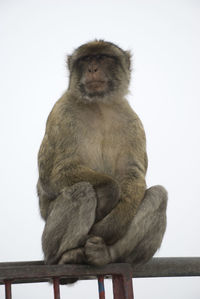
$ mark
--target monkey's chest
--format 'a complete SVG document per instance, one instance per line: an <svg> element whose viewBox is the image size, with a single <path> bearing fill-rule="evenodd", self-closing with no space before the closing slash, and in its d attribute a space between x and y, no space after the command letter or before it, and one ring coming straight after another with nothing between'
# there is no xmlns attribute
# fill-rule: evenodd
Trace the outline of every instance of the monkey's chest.
<svg viewBox="0 0 200 299"><path fill-rule="evenodd" d="M120 144L119 139L117 133L114 133L113 130L106 131L100 130L90 131L90 134L86 134L82 136L80 145L79 146L79 152L83 163L87 166L96 171L104 173L111 175L114 175L116 170L117 165L117 161L120 153Z"/></svg>

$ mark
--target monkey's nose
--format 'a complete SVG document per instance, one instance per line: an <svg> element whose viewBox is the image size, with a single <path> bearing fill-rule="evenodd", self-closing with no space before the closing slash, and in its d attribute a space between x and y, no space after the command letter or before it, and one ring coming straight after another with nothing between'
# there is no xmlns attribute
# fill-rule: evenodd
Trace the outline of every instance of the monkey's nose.
<svg viewBox="0 0 200 299"><path fill-rule="evenodd" d="M88 72L93 73L97 72L98 70L98 69L97 65L93 64L92 64L88 66Z"/></svg>

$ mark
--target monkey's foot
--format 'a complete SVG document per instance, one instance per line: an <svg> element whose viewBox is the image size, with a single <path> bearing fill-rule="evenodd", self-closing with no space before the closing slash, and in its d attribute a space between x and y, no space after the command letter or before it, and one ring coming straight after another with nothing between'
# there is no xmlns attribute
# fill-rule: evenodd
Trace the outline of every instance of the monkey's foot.
<svg viewBox="0 0 200 299"><path fill-rule="evenodd" d="M85 261L84 249L82 248L76 248L78 249L73 249L65 252L61 257L58 263L59 264L83 264ZM71 284L76 282L77 280L78 282L78 278L61 278L60 280L60 284Z"/></svg>
<svg viewBox="0 0 200 299"><path fill-rule="evenodd" d="M87 263L98 266L102 266L106 264L111 263L111 258L108 247L107 246L104 241L101 237L93 236L86 241L85 248L85 254Z"/></svg>
<svg viewBox="0 0 200 299"><path fill-rule="evenodd" d="M85 261L84 249L82 248L76 248L78 249L74 249L64 252L61 257L58 263L59 264L83 264Z"/></svg>

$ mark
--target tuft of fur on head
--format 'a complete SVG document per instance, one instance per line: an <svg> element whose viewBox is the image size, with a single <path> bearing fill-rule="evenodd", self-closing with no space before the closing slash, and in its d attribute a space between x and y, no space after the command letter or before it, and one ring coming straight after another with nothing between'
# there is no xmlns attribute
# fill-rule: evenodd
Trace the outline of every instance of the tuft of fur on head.
<svg viewBox="0 0 200 299"><path fill-rule="evenodd" d="M130 80L131 70L131 52L122 50L120 47L113 43L102 40L95 40L82 45L76 49L72 54L67 57L67 63L70 74L69 90L75 97L79 101L87 103L90 102L100 102L109 103L115 101L120 100L128 93L128 89ZM74 70L74 65L81 57L89 55L98 55L101 54L105 54L115 56L118 61L120 65L119 71L117 74L113 74L113 76L109 82L109 88L108 92L104 92L97 94L88 95L87 93L84 93L83 87L80 83L77 74Z"/></svg>

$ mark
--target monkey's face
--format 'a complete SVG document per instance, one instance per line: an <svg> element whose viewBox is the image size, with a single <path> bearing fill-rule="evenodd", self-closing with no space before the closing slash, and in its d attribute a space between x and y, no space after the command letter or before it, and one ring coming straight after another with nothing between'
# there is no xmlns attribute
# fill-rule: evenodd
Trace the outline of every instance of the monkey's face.
<svg viewBox="0 0 200 299"><path fill-rule="evenodd" d="M68 61L70 72L70 89L80 99L91 102L98 101L109 101L114 98L123 96L128 91L128 87L130 74L130 58L127 53L116 46L110 43L100 41L89 43L78 48L72 56L70 56Z"/></svg>
<svg viewBox="0 0 200 299"><path fill-rule="evenodd" d="M90 55L81 57L77 62L77 72L79 75L79 80L80 84L79 85L81 93L91 98L98 97L96 96L102 97L112 91L114 87L114 81L109 70L116 68L115 58L111 56L104 54L97 55Z"/></svg>

